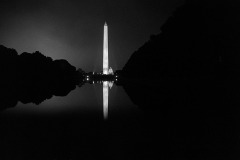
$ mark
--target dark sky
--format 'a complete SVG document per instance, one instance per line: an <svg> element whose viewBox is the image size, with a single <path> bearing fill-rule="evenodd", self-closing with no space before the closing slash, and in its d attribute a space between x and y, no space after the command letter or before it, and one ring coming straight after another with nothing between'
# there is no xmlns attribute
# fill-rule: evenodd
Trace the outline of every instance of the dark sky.
<svg viewBox="0 0 240 160"><path fill-rule="evenodd" d="M184 0L0 0L0 43L7 47L16 49L18 53L39 51L45 55L57 59L66 59L73 65L86 71L100 71L102 67L103 26L106 19L109 27L109 60L110 66L114 69L121 69L127 61L132 53L136 50L148 40L151 34L155 34L160 32L160 27L177 7L183 4Z"/></svg>

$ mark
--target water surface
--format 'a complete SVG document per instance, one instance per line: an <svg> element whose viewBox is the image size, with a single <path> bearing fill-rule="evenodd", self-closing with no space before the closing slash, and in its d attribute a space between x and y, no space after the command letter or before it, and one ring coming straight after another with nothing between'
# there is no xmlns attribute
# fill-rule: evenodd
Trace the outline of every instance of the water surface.
<svg viewBox="0 0 240 160"><path fill-rule="evenodd" d="M239 144L239 107L237 107L239 94L232 92L231 87L227 88L216 83L211 84L199 83L192 85L180 81L173 83L165 83L157 88L155 84L147 83L150 85L134 84L119 86L114 84L111 88L110 82L97 83L91 84L86 83L72 91L66 96L54 96L38 105L35 105L31 103L25 104L18 102L17 106L4 110L0 112L1 142L0 144L2 149L1 159L29 159L33 160L48 159L101 159L101 158L118 160L127 159L131 160L136 159L204 159L220 159L224 158L231 159L235 159L239 156L238 152Z"/></svg>

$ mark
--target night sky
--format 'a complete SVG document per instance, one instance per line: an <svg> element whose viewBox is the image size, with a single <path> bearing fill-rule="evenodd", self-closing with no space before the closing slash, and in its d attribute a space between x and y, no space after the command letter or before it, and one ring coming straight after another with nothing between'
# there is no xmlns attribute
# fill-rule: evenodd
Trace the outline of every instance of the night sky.
<svg viewBox="0 0 240 160"><path fill-rule="evenodd" d="M45 55L57 59L65 59L78 68L81 68L87 72L92 71L102 71L103 28L104 22L107 21L109 28L109 60L110 65L114 70L122 68L133 52L146 42L151 34L155 34L160 32L160 27L177 7L183 4L185 0L74 0L1 0L0 5L0 44L10 48L16 49L18 53L39 51Z"/></svg>

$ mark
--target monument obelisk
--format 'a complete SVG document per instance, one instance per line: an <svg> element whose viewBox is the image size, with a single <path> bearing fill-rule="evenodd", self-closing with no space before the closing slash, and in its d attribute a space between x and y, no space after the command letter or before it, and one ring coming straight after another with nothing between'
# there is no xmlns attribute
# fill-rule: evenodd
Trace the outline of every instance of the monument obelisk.
<svg viewBox="0 0 240 160"><path fill-rule="evenodd" d="M104 28L104 35L103 50L103 73L104 75L108 75L109 73L108 58L108 27L106 22L105 21Z"/></svg>

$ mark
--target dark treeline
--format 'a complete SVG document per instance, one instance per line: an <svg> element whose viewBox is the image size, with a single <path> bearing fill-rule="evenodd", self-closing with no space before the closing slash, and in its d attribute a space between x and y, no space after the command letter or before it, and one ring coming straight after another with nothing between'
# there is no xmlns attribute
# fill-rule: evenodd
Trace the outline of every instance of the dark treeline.
<svg viewBox="0 0 240 160"><path fill-rule="evenodd" d="M43 101L52 97L53 95L58 96L64 96L68 94L71 90L75 89L75 87L81 80L81 76L74 66L70 65L66 60L52 60L52 58L44 56L44 55L37 51L31 54L25 52L19 55L14 49L10 49L0 45L0 73L1 77L0 82L1 86L0 97L0 110L10 107L14 107L17 103L19 101L23 103L31 103L39 104Z"/></svg>
<svg viewBox="0 0 240 160"><path fill-rule="evenodd" d="M126 79L137 79L139 84L135 87L126 83L124 87L131 98L137 105L144 106L152 102L156 102L167 105L175 105L176 99L185 99L184 96L191 96L189 90L193 95L195 91L199 99L206 100L202 95L208 93L216 98L219 93L213 93L220 87L233 91L233 88L240 88L238 82L240 74L240 11L239 9L240 5L236 0L189 0L181 7L177 9L161 28L161 33L157 35L152 35L149 41L147 42L134 53L124 67L122 73ZM146 90L149 94L141 94ZM147 79L147 83L140 81ZM216 82L214 87L211 82ZM160 96L162 98L160 103Z"/></svg>
<svg viewBox="0 0 240 160"><path fill-rule="evenodd" d="M149 137L153 137L151 141L142 146L142 150L146 150L150 152L155 151L155 156L163 159L239 159L238 149L239 145L240 119L239 121L240 91L240 46L240 7L239 2L232 0L188 0L185 5L177 9L161 28L161 34L151 36L150 40L137 50L131 57L123 69L123 81L134 83L123 83L123 87L133 102L145 111L147 119L145 123L146 127L145 133Z"/></svg>
<svg viewBox="0 0 240 160"><path fill-rule="evenodd" d="M173 77L204 76L220 74L232 74L239 73L240 69L240 50L239 46L240 40L240 16L239 3L235 0L189 0L181 7L177 9L161 28L161 33L156 35L152 35L149 41L147 42L135 52L133 54L123 69L123 73L128 77L143 78L149 75L153 77Z"/></svg>

